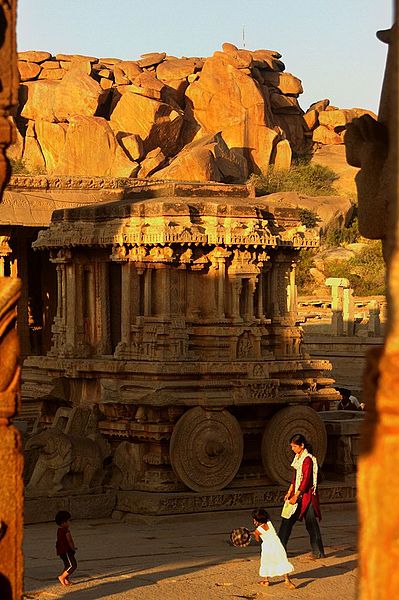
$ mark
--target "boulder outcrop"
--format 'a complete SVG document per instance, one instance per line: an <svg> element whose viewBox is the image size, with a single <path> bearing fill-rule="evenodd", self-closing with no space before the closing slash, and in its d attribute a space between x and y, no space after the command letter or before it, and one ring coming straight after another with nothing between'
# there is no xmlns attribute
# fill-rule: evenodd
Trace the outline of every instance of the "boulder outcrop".
<svg viewBox="0 0 399 600"><path fill-rule="evenodd" d="M205 181L243 182L252 173L263 173L272 165L280 169L289 168L293 154L308 153L313 148L342 144L345 128L352 119L369 111L331 107L328 98L312 104L305 114L297 100L303 91L301 80L286 71L279 52L263 49L251 51L226 42L210 57L168 57L165 52L148 53L135 60L63 54L52 55L44 51L19 52L18 61L21 82L16 123L15 147L8 149L9 158L22 162L30 172L46 172L50 174L130 176L151 177Z"/></svg>
<svg viewBox="0 0 399 600"><path fill-rule="evenodd" d="M314 143L318 145L338 145L343 144L345 130L348 124L355 118L368 114L377 120L377 116L371 111L359 108L345 109L340 109L330 105L329 99L323 99L311 105L308 110L304 115L304 119Z"/></svg>

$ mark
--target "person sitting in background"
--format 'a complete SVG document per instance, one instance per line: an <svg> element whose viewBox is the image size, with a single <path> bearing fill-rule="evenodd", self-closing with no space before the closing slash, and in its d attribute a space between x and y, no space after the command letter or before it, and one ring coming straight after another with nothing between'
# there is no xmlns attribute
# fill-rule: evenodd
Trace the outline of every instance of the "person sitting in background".
<svg viewBox="0 0 399 600"><path fill-rule="evenodd" d="M340 389L339 391L341 395L341 400L338 405L338 410L346 410L359 411L363 409L363 408L357 398L351 394L350 390Z"/></svg>

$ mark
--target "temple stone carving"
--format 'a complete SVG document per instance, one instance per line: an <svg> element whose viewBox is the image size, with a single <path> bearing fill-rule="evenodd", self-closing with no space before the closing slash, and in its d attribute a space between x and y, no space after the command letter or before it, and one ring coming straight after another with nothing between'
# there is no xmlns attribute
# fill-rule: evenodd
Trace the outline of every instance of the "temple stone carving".
<svg viewBox="0 0 399 600"><path fill-rule="evenodd" d="M238 421L228 412L222 410L212 413L199 406L187 411L177 422L172 434L170 445L170 454L172 467L178 478L190 488L196 491L211 491L224 488L233 480L241 464L243 455L243 436Z"/></svg>
<svg viewBox="0 0 399 600"><path fill-rule="evenodd" d="M117 201L55 212L49 229L41 232L33 248L48 251L57 271L57 308L53 326L52 346L46 356L26 358L22 408L26 418L47 429L49 398L80 410L97 407L98 417L97 431L109 441L112 452L108 485L118 490L117 511L136 512L139 494L167 493L176 498L187 490L205 495L231 486L244 487L248 479L271 485L289 480L289 456L282 450L282 461L272 466L275 446L287 448L290 435L303 428L314 443L320 462L324 459L326 439L325 426L310 405L321 400L327 403L337 399L328 361L308 359L301 350L301 330L296 324L295 262L300 248L312 248L318 243L316 231L301 226L298 209L277 207L271 213L266 198L255 198L252 186L190 183L155 183L141 187L126 182ZM29 487L40 487L42 465L49 467L44 444ZM55 439L65 443L64 435L50 430L58 425L56 416L51 428L35 437L45 444ZM61 470L50 482L51 493L67 493ZM149 500L140 510L150 512L153 501ZM50 382L43 390L44 373Z"/></svg>
<svg viewBox="0 0 399 600"><path fill-rule="evenodd" d="M64 433L56 427L52 427L31 436L25 447L26 450L39 449L39 456L27 486L26 492L28 496L54 495L67 493L72 495L77 490L81 493L92 493L101 491L101 487L103 476L103 461L110 453L109 445L98 434L85 437Z"/></svg>
<svg viewBox="0 0 399 600"><path fill-rule="evenodd" d="M388 31L377 32L379 39L389 45L385 75L381 97L378 121L366 116L354 121L348 129L345 139L348 163L361 168L357 177L359 205L359 226L362 234L370 238L383 240L383 248L388 270L388 326L384 347L369 354L365 373L364 386L367 414L359 460L358 489L360 516L360 575L359 600L374 598L384 600L392 597L399 584L399 576L395 566L397 559L397 538L395 526L399 512L397 504L393 499L399 494L399 482L397 475L399 427L398 382L397 374L399 369L399 314L398 310L399 258L397 230L398 226L398 133L397 112L398 90L398 34L396 24Z"/></svg>
<svg viewBox="0 0 399 600"><path fill-rule="evenodd" d="M8 253L7 235L0 241L0 462L1 466L0 473L0 597L4 600L21 599L23 587L22 535L23 513L23 486L22 477L23 465L20 434L11 422L19 410L19 344L15 329L16 321L16 306L20 291L20 284L18 280L11 280L3 277L4 256ZM17 91L18 77L16 63L16 0L0 0L0 202L4 187L8 181L10 170L5 152L13 137L9 116L17 101Z"/></svg>

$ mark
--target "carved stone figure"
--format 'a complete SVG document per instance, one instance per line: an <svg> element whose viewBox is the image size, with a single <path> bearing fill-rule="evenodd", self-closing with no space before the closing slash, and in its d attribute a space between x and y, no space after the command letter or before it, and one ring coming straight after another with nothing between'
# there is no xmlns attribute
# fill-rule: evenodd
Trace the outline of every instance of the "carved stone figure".
<svg viewBox="0 0 399 600"><path fill-rule="evenodd" d="M19 410L19 350L18 339L15 333L16 315L16 304L20 294L20 281L1 277L0 282L0 422L0 501L0 513L3 523L0 550L0 595L3 600L22 598L23 584L22 533L23 521L23 483L22 479L23 465L20 434L12 424L13 418ZM0 202L4 187L9 179L10 167L5 152L12 140L12 131L9 115L17 100L17 89L18 79L16 55L16 0L0 0Z"/></svg>
<svg viewBox="0 0 399 600"><path fill-rule="evenodd" d="M27 449L40 448L40 454L27 487L27 496L41 495L45 492L49 495L53 495L73 492L88 493L95 490L101 482L102 469L104 460L110 453L109 444L98 435L93 435L88 437L68 435L55 428L50 428L32 436L28 441L26 447Z"/></svg>
<svg viewBox="0 0 399 600"><path fill-rule="evenodd" d="M389 233L395 221L391 219L396 204L394 179L395 167L396 147L392 142L396 127L396 123L393 100L393 96L396 74L394 62L396 58L394 41L395 37L394 27L390 30L377 32L377 36L382 41L390 44L380 106L378 121L367 115L354 119L348 127L345 137L346 154L348 163L361 169L355 178L358 190L359 224L360 232L366 237L373 239L382 239L384 243L385 257L389 258L391 251L387 249L387 243L390 238Z"/></svg>
<svg viewBox="0 0 399 600"><path fill-rule="evenodd" d="M118 489L127 490L132 490L137 482L144 476L145 470L145 464L143 460L145 452L145 444L134 444L127 442L121 442L115 451L112 463L112 477L110 483L110 487L114 487Z"/></svg>
<svg viewBox="0 0 399 600"><path fill-rule="evenodd" d="M364 378L364 394L367 410L359 460L358 483L359 513L361 517L359 542L361 567L358 599L365 600L377 597L381 600L391 598L399 584L399 574L395 568L397 552L397 531L393 525L398 520L399 508L395 499L399 491L399 482L395 476L399 455L399 407L398 400L399 388L397 375L399 368L399 317L398 294L399 283L398 214L398 126L397 112L398 90L398 46L397 23L390 30L377 33L379 39L389 43L388 55L379 111L378 122L366 116L353 122L345 138L348 162L361 168L357 178L359 214L359 226L362 234L373 239L382 239L385 258L388 270L388 304L389 308L388 327L384 348L369 353Z"/></svg>

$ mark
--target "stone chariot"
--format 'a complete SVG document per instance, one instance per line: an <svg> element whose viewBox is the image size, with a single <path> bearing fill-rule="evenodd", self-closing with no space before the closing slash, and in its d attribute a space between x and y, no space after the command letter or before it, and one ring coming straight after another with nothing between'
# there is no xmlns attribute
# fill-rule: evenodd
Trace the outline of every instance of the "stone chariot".
<svg viewBox="0 0 399 600"><path fill-rule="evenodd" d="M43 380L44 372L55 380L67 381L70 406L96 405L101 415L97 428L113 447L113 472L110 484L117 489L117 509L123 512L164 511L150 499L160 497L171 506L183 493L213 494L227 488L231 490L286 484L290 477L289 437L298 431L310 438L320 462L325 458L327 439L324 423L311 405L337 399L328 361L310 359L301 349L301 331L296 322L295 264L300 249L318 245L317 235L300 224L299 211L282 207L269 212L267 197L256 199L251 186L181 183L126 184L120 200L55 212L49 229L42 232L33 247L50 252L50 260L56 264L58 283L57 312L53 327L53 347L45 357L30 357L25 363L26 372L25 395Z"/></svg>

